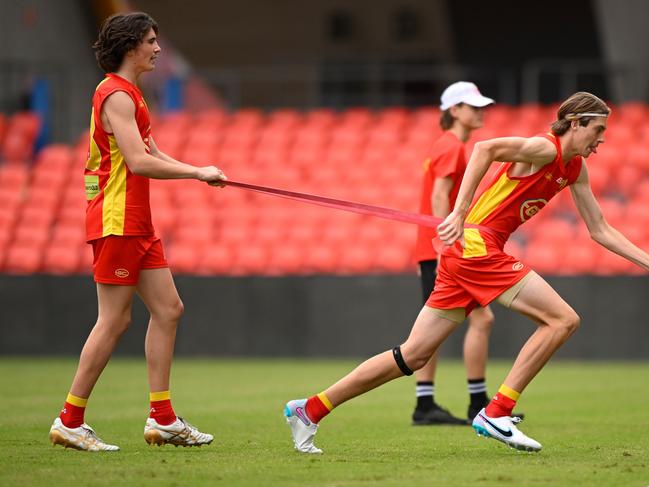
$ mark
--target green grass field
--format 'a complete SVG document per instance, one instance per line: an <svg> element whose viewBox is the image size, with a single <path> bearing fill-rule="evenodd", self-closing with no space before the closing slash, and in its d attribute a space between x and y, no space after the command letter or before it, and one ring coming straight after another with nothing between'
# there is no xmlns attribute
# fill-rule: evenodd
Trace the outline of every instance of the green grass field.
<svg viewBox="0 0 649 487"><path fill-rule="evenodd" d="M649 363L599 363L555 362L550 364L527 390L517 408L528 416L520 428L545 446L540 454L519 453L497 442L476 437L469 427L411 427L409 419L414 403L413 380L406 377L343 405L321 423L316 444L326 452L320 456L306 456L295 452L281 411L286 400L318 392L357 364L348 360L176 360L172 378L174 408L203 430L215 434L214 444L200 448L148 447L141 434L149 403L144 360L116 359L109 364L90 401L86 418L102 438L122 447L120 453L92 454L50 446L47 432L66 395L77 360L69 359L2 358L0 362L0 385L6 397L0 403L0 485L232 485L331 486L354 485L462 485L649 486ZM467 402L462 368L460 362L442 362L436 382L438 400L458 415L466 411ZM493 362L489 368L490 387L493 391L503 377L508 364Z"/></svg>

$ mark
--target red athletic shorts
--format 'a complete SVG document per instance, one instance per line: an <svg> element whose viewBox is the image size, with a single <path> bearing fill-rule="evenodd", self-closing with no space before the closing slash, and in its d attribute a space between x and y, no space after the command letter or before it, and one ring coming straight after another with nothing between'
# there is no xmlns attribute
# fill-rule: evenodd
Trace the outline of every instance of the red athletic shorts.
<svg viewBox="0 0 649 487"><path fill-rule="evenodd" d="M138 283L140 271L144 269L167 268L168 264L165 258L160 239L155 236L120 236L111 235L91 241L94 256L93 265L94 280L99 283L122 285L134 285Z"/></svg>
<svg viewBox="0 0 649 487"><path fill-rule="evenodd" d="M454 247L444 252L439 261L438 272L433 291L426 303L428 307L447 310L458 308L465 308L466 316L478 305L483 306L487 305L522 279L532 270L520 261L487 242L486 249L487 255L466 258L462 256L463 251L458 242Z"/></svg>

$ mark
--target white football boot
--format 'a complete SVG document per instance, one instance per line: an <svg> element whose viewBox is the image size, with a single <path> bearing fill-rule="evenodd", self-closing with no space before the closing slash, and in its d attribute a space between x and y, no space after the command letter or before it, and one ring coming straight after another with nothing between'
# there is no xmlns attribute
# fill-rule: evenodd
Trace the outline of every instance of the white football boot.
<svg viewBox="0 0 649 487"><path fill-rule="evenodd" d="M508 416L493 418L487 416L484 407L476 416L473 420L472 426L479 436L490 437L502 442L514 449L531 452L536 452L542 450L542 445L538 442L522 433L515 425L521 422L521 418Z"/></svg>
<svg viewBox="0 0 649 487"><path fill-rule="evenodd" d="M147 443L153 445L159 445L172 444L176 446L200 446L206 444L210 444L213 440L213 436L209 434L203 433L179 416L174 422L169 425L160 425L154 418L148 418L144 428L144 438Z"/></svg>
<svg viewBox="0 0 649 487"><path fill-rule="evenodd" d="M69 428L64 425L58 416L52 424L49 434L49 438L53 445L59 444L66 448L73 448L78 450L95 452L104 451L118 451L120 447L107 444L97 436L95 432L90 426L85 423L76 428Z"/></svg>
<svg viewBox="0 0 649 487"><path fill-rule="evenodd" d="M291 433L293 438L295 449L302 453L317 454L322 453L322 450L318 448L314 445L314 438L318 428L318 425L310 420L306 413L306 399L288 401L284 409L284 413L287 422L291 429Z"/></svg>

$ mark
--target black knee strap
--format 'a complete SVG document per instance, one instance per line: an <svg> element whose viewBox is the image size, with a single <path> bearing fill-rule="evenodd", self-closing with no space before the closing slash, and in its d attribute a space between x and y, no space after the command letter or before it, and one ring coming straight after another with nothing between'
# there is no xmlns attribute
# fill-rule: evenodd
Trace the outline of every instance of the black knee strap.
<svg viewBox="0 0 649 487"><path fill-rule="evenodd" d="M401 353L400 346L398 346L392 349L394 359L396 363L400 369L404 374L404 375L409 376L413 374L413 371L409 368L405 362Z"/></svg>

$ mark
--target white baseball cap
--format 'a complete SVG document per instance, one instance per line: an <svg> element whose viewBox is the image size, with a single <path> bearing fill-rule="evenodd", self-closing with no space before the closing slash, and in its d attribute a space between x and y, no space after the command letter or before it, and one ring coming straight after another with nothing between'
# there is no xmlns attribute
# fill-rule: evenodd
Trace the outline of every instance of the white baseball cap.
<svg viewBox="0 0 649 487"><path fill-rule="evenodd" d="M449 85L441 95L441 101L440 110L446 110L455 105L463 103L476 107L483 107L495 103L493 99L483 96L480 92L475 84L470 82L460 81Z"/></svg>

